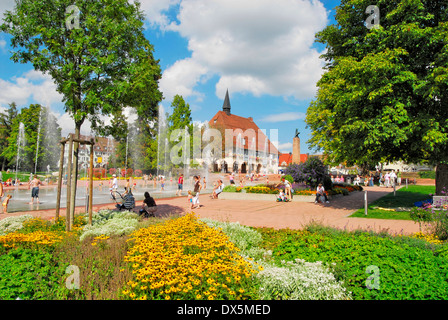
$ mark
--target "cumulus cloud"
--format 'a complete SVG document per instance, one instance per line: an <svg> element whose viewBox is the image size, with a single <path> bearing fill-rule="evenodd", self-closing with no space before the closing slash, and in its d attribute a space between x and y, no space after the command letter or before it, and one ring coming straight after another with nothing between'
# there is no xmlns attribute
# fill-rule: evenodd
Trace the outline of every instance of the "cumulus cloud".
<svg viewBox="0 0 448 320"><path fill-rule="evenodd" d="M324 28L327 22L327 13L322 3L316 0L247 0L243 1L233 0L184 0L180 3L178 19L165 28L178 32L188 40L188 48L192 53L191 57L178 61L164 72L165 81L163 87L179 88L187 95L198 95L193 89L202 77L219 76L219 80L216 86L216 95L222 99L227 88L233 92L251 93L256 96L267 94L279 96L291 96L297 99L307 99L314 96L316 89L315 84L322 74L322 63L319 59L320 52L313 48L315 33ZM172 77L180 72L184 77Z"/></svg>
<svg viewBox="0 0 448 320"><path fill-rule="evenodd" d="M283 153L286 153L291 152L293 146L291 142L290 144L289 142L287 143L283 143L278 145L278 150Z"/></svg>
<svg viewBox="0 0 448 320"><path fill-rule="evenodd" d="M261 122L268 122L272 123L290 121L297 121L295 120L305 119L306 115L305 113L301 112L286 112L284 113L274 114L268 115L264 117L259 120Z"/></svg>
<svg viewBox="0 0 448 320"><path fill-rule="evenodd" d="M44 74L39 71L31 70L19 76L11 78L10 80L6 80L0 79L0 86L3 90L0 90L0 105L5 105L15 101L19 105L23 105L28 103L31 98L34 103L39 103L46 106L50 106L54 103L61 103L63 97L56 90L56 86L51 76Z"/></svg>
<svg viewBox="0 0 448 320"><path fill-rule="evenodd" d="M165 30L169 25L171 23L167 13L171 7L176 6L180 3L181 0L140 0L141 8L144 12L146 16L148 23L152 26L158 26L161 30Z"/></svg>
<svg viewBox="0 0 448 320"><path fill-rule="evenodd" d="M207 68L194 59L189 58L187 59L179 60L164 72L162 78L159 82L160 87L166 101L172 101L174 95L178 94L184 97L190 97L195 96L199 101L204 97L200 92L193 90L196 84L206 77L208 71Z"/></svg>
<svg viewBox="0 0 448 320"><path fill-rule="evenodd" d="M0 20L2 20L3 16L3 15L7 10L9 11L13 9L15 5L15 0L1 0L0 3Z"/></svg>

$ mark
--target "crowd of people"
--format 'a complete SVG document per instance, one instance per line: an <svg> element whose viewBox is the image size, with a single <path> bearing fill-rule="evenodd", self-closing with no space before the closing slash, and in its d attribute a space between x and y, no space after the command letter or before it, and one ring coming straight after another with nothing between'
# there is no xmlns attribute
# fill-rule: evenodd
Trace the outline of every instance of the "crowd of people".
<svg viewBox="0 0 448 320"><path fill-rule="evenodd" d="M398 168L397 171L393 170L384 172L378 169L375 173L370 173L363 176L358 174L353 180L353 185L359 185L364 184L364 186L370 186L372 187L376 184L373 182L377 181L379 182L379 186L388 188L389 187L400 186L402 183L402 173ZM333 183L344 182L344 175L337 175L335 176L331 175L330 178Z"/></svg>

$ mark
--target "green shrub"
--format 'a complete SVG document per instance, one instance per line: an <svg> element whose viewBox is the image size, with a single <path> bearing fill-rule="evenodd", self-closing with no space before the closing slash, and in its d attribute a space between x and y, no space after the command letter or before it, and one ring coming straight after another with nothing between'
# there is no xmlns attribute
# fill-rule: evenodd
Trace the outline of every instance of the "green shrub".
<svg viewBox="0 0 448 320"><path fill-rule="evenodd" d="M435 179L436 173L435 171L419 171L418 174L419 177L425 179Z"/></svg>
<svg viewBox="0 0 448 320"><path fill-rule="evenodd" d="M240 188L235 185L228 185L223 188L223 192L241 192L241 188Z"/></svg>
<svg viewBox="0 0 448 320"><path fill-rule="evenodd" d="M27 214L24 215L7 217L1 220L0 221L0 236L7 234L7 233L16 231L23 228L23 224L25 221L35 218L31 215Z"/></svg>
<svg viewBox="0 0 448 320"><path fill-rule="evenodd" d="M259 291L259 295L260 299L269 300L333 300L350 299L351 295L342 284L338 282L334 276L327 267L323 266L321 262L310 263L299 259L294 261L282 262L281 267L275 266L265 266L263 270L257 274L257 278L260 282Z"/></svg>
<svg viewBox="0 0 448 320"><path fill-rule="evenodd" d="M291 261L300 258L310 262L323 261L326 265L331 267L337 279L343 281L348 291L352 292L353 299L378 299L382 300L399 299L448 299L448 261L445 254L434 249L441 245L428 246L418 245L422 240L417 239L410 241L403 240L408 237L393 237L358 231L354 232L346 232L329 228L318 228L314 226L306 230L297 231L289 230L281 231L282 235L274 237L274 242L270 245L270 236L275 231L263 230L266 248L272 249L274 259ZM368 277L372 275L368 270L369 266L378 266L380 285L378 289L369 289L367 285Z"/></svg>
<svg viewBox="0 0 448 320"><path fill-rule="evenodd" d="M80 241L82 241L87 237L91 237L103 235L109 236L114 235L125 235L130 233L136 229L138 225L139 221L139 217L136 213L128 211L102 210L92 216L92 225L85 225L82 230L80 237Z"/></svg>
<svg viewBox="0 0 448 320"><path fill-rule="evenodd" d="M0 299L14 300L18 298L25 300L51 299L57 296L64 288L65 270L66 265L61 265L54 258L51 252L21 248L15 248L0 256Z"/></svg>
<svg viewBox="0 0 448 320"><path fill-rule="evenodd" d="M294 183L294 180L292 176L290 175L285 175L281 177L286 179L285 180L289 181L291 185Z"/></svg>

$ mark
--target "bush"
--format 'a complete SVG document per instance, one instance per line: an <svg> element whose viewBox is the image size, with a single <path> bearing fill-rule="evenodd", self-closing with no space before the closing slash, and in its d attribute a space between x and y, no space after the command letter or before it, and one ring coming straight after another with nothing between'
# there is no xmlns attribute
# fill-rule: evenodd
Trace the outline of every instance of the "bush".
<svg viewBox="0 0 448 320"><path fill-rule="evenodd" d="M294 180L292 176L290 175L285 175L281 177L286 179L285 180L289 181L291 185L294 183Z"/></svg>
<svg viewBox="0 0 448 320"><path fill-rule="evenodd" d="M85 225L82 230L80 237L80 241L82 241L87 237L91 237L103 235L109 236L114 235L124 235L128 234L132 232L138 227L139 217L135 212L125 211L102 210L92 216L92 226L88 225Z"/></svg>
<svg viewBox="0 0 448 320"><path fill-rule="evenodd" d="M242 188L240 187L235 186L237 185L228 185L223 188L223 192L241 192Z"/></svg>
<svg viewBox="0 0 448 320"><path fill-rule="evenodd" d="M8 233L16 231L22 228L23 228L23 224L25 221L35 218L31 215L27 214L24 215L7 217L1 220L0 221L0 236L4 235Z"/></svg>
<svg viewBox="0 0 448 320"><path fill-rule="evenodd" d="M53 298L57 296L59 291L63 290L63 281L65 277L65 264L59 264L50 251L21 248L15 248L0 256L0 299L14 300L18 298L25 300L45 300Z"/></svg>
<svg viewBox="0 0 448 320"><path fill-rule="evenodd" d="M435 179L436 175L436 171L419 171L418 174L419 177L425 179Z"/></svg>
<svg viewBox="0 0 448 320"><path fill-rule="evenodd" d="M143 173L142 174L142 170L138 169L136 169L134 173L136 177L142 177Z"/></svg>
<svg viewBox="0 0 448 320"><path fill-rule="evenodd" d="M280 235L270 236L276 231L264 230L265 247L272 248L275 261L293 261L299 257L310 262L321 261L332 270L337 280L343 281L348 290L352 293L353 299L377 299L381 300L406 299L448 299L448 260L443 255L444 250L439 249L447 246L426 243L425 246L418 244L426 242L424 240L407 237L393 237L360 231L350 232L323 227L308 226L305 230L296 231L292 230L283 230ZM367 288L368 278L373 274L368 272L368 266L377 266L380 272L380 285L378 289L371 289Z"/></svg>
<svg viewBox="0 0 448 320"><path fill-rule="evenodd" d="M328 175L327 168L319 158L315 157L310 157L305 162L298 164L290 164L285 170L285 175L291 175L295 182L304 182L311 186L312 189L316 188L319 183L328 184L325 179ZM332 187L327 185L326 189L328 190Z"/></svg>
<svg viewBox="0 0 448 320"><path fill-rule="evenodd" d="M260 287L259 291L260 299L271 300L332 300L351 299L350 295L341 283L339 283L327 267L323 266L321 262L310 263L299 259L293 261L283 262L281 267L273 266L267 266L256 275L260 283Z"/></svg>

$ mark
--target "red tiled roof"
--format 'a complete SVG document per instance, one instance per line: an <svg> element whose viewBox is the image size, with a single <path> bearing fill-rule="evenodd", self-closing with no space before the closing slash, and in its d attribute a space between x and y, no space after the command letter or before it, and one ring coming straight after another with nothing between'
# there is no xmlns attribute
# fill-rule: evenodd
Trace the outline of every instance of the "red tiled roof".
<svg viewBox="0 0 448 320"><path fill-rule="evenodd" d="M216 128L231 129L235 130L240 129L242 130L242 137L245 141L244 145L244 149L248 149L253 150L252 143L252 137L247 135L252 135L253 132L255 140L256 146L256 150L260 151L264 151L265 145L265 140L268 139L269 149L269 153L274 154L278 153L277 149L270 141L267 137L259 128L255 123L251 117L246 118L232 114L228 115L223 111L218 111L215 115L209 122L209 126L212 128ZM233 142L235 146L236 143L238 132L236 132L236 136L234 136ZM243 136L244 133L246 136Z"/></svg>
<svg viewBox="0 0 448 320"><path fill-rule="evenodd" d="M292 154L290 153L280 153L279 156L279 166L285 166L283 163L284 162L286 163L286 167L288 165L292 163ZM308 159L308 155L306 154L300 154L300 161L301 163L306 161Z"/></svg>
<svg viewBox="0 0 448 320"><path fill-rule="evenodd" d="M304 162L307 161L308 157L308 155L306 154L300 154L300 162Z"/></svg>
<svg viewBox="0 0 448 320"><path fill-rule="evenodd" d="M283 162L284 164L285 162L287 166L288 165L292 162L292 154L288 153L282 153L280 154L279 155L279 164L280 166L284 166Z"/></svg>

